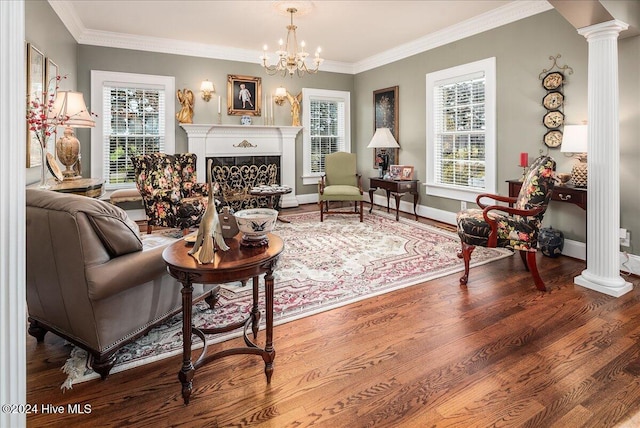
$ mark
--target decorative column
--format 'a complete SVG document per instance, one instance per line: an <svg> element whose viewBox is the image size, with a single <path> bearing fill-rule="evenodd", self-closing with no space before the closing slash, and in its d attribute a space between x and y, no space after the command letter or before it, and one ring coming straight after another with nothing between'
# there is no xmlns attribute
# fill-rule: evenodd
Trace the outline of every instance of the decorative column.
<svg viewBox="0 0 640 428"><path fill-rule="evenodd" d="M25 180L26 170L25 157L26 153L25 100L26 77L25 66L25 1L0 1L0 61L3 70L0 77L0 184L0 254L0 335L3 341L0 350L0 400L1 404L26 404L26 336L25 223ZM0 417L0 427L17 427L26 426L26 416L24 411L12 412L3 408Z"/></svg>
<svg viewBox="0 0 640 428"><path fill-rule="evenodd" d="M624 280L619 274L619 227L620 223L619 148L619 112L617 39L620 32L629 27L623 22L614 20L579 29L578 33L586 37L589 46L588 57L588 190L587 217L587 268L573 281L578 285L616 297L620 296L632 290L632 284Z"/></svg>

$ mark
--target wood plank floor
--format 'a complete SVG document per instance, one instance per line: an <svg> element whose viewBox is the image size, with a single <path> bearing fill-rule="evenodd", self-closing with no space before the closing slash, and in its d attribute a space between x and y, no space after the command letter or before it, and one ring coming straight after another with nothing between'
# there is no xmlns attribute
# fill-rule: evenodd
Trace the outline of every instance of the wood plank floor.
<svg viewBox="0 0 640 428"><path fill-rule="evenodd" d="M471 269L468 287L459 287L456 274L275 327L276 366L270 386L266 384L262 360L254 356L234 356L208 364L196 372L190 406L183 406L177 374L182 362L179 356L110 376L106 381L95 380L79 384L63 394L59 388L66 376L61 370L70 348L50 332L42 345L27 336L27 402L40 405L90 404L91 414L31 415L27 420L30 427L123 427L163 427L172 426L233 427L255 426L268 427L575 427L640 426L640 294L637 289L617 299L575 286L572 279L586 267L583 262L565 257L553 259L538 255L539 270L550 291L538 292L518 256ZM287 210L283 213L316 209L314 205ZM229 349L238 339L213 346ZM633 276L628 280L638 287L640 279Z"/></svg>

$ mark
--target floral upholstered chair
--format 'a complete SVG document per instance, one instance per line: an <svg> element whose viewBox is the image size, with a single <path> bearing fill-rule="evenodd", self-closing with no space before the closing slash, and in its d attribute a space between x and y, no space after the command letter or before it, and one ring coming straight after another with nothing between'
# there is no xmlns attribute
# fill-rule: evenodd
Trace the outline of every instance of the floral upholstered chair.
<svg viewBox="0 0 640 428"><path fill-rule="evenodd" d="M188 153L171 155L163 153L154 153L132 157L137 188L142 196L144 206L148 221L147 233L151 233L154 226L160 227L179 228L185 232L190 228L198 225L206 208L207 187L206 183L198 183L196 175L196 154Z"/></svg>
<svg viewBox="0 0 640 428"><path fill-rule="evenodd" d="M492 247L504 247L519 251L526 269L531 272L537 288L542 291L547 290L538 272L536 262L536 255L538 236L543 216L550 200L554 185L554 173L557 163L550 157L545 155L538 158L532 164L525 177L518 197L508 197L490 194L484 194L478 195L476 202L480 209L470 209L459 212L457 216L457 230L461 240L462 247L458 256L464 259L465 271L460 280L461 285L468 282L470 257L475 246ZM513 204L513 207L501 205L488 205L481 200L485 198L492 199L496 201Z"/></svg>

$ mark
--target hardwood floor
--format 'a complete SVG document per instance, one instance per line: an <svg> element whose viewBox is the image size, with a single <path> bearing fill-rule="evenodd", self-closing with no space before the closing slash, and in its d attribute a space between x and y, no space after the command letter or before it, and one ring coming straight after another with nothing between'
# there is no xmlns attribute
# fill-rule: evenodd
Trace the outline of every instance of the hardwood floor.
<svg viewBox="0 0 640 428"><path fill-rule="evenodd" d="M95 380L79 384L63 394L59 388L66 376L61 370L70 348L50 332L42 345L27 337L28 403L64 405L65 413L29 415L29 427L185 426L222 427L262 426L267 427L428 427L579 427L640 426L640 294L637 289L617 299L573 285L573 278L585 268L584 262L564 257L554 259L538 256L539 271L550 292L539 292L517 256L471 269L468 287L460 287L455 274L278 326L274 328L275 368L270 386L266 384L262 360L254 356L235 356L210 363L196 372L191 403L184 407L177 375L182 362L178 356L113 375L105 381ZM68 414L67 405L90 404L90 414ZM214 346L228 349L240 338ZM313 205L284 211L291 212L317 208ZM640 278L630 277L637 288Z"/></svg>

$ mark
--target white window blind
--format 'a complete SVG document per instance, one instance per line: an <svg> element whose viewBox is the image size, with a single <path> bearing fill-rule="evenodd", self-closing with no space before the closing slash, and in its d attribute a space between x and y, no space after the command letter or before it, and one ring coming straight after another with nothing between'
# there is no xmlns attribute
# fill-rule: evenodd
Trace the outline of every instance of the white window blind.
<svg viewBox="0 0 640 428"><path fill-rule="evenodd" d="M324 173L324 167L325 155L340 151L344 151L345 147L344 124L344 102L332 100L311 100L310 105L310 127L311 149L311 173Z"/></svg>
<svg viewBox="0 0 640 428"><path fill-rule="evenodd" d="M485 176L485 144L484 132L486 128L485 123L485 77L481 76L457 82L444 84L436 87L434 101L436 113L435 156L435 179L437 183L448 185L459 186L483 189Z"/></svg>
<svg viewBox="0 0 640 428"><path fill-rule="evenodd" d="M137 155L156 152L175 153L175 104L173 100L175 77L141 74L91 70L91 110L97 114L96 125L91 131L91 176L104 179L106 190L122 188L135 188L135 178L131 158Z"/></svg>
<svg viewBox="0 0 640 428"><path fill-rule="evenodd" d="M110 84L106 84L103 88L103 111L104 115L103 137L103 171L105 171L105 182L111 188L130 187L130 183L134 183L135 179L131 156L165 151L165 95L164 90L160 89L135 87L126 87Z"/></svg>
<svg viewBox="0 0 640 428"><path fill-rule="evenodd" d="M495 58L487 59L427 74L427 175L426 186L427 194L468 201L474 201L477 194L486 192L495 193L495 178L496 174L495 155L496 151L495 108Z"/></svg>
<svg viewBox="0 0 640 428"><path fill-rule="evenodd" d="M340 151L350 152L350 92L341 91L303 88L303 157L304 163L303 184L316 184L318 179L324 172L325 155Z"/></svg>

